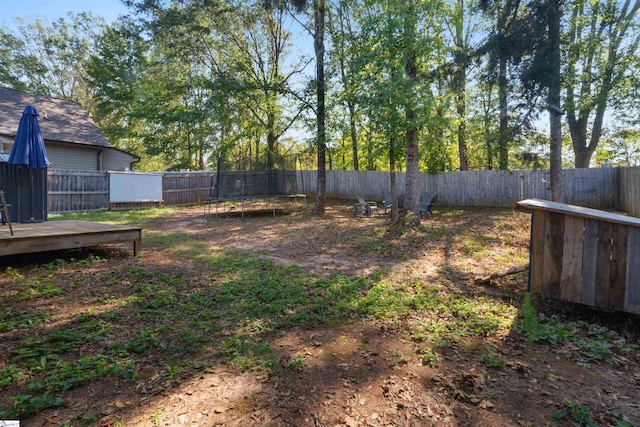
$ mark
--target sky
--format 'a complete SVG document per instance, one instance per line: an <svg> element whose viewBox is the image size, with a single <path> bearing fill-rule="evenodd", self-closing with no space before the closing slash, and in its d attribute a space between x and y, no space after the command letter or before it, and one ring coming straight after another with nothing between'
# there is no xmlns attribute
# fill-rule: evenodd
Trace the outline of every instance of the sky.
<svg viewBox="0 0 640 427"><path fill-rule="evenodd" d="M11 27L15 17L32 18L40 18L44 20L51 21L61 17L66 17L69 12L90 12L97 16L104 18L107 22L111 22L117 19L119 15L127 14L127 8L122 4L120 0L0 0L0 25Z"/></svg>

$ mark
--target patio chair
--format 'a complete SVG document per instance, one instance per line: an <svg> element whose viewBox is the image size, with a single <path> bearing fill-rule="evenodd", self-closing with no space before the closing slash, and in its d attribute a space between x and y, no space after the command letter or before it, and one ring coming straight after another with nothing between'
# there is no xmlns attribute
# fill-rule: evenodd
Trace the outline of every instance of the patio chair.
<svg viewBox="0 0 640 427"><path fill-rule="evenodd" d="M387 211L391 209L393 204L392 199L391 193L389 192L384 192L384 199L382 202L384 210L384 214L387 214Z"/></svg>
<svg viewBox="0 0 640 427"><path fill-rule="evenodd" d="M354 205L354 212L353 216L356 217L359 215L365 215L371 217L373 211L377 210L377 202L373 201L366 201L363 196L358 196L356 200L352 200L352 204Z"/></svg>
<svg viewBox="0 0 640 427"><path fill-rule="evenodd" d="M433 217L432 207L435 203L437 198L437 194L432 195L432 194L428 192L423 195L420 206L419 210L421 217L423 214L426 218L430 216Z"/></svg>

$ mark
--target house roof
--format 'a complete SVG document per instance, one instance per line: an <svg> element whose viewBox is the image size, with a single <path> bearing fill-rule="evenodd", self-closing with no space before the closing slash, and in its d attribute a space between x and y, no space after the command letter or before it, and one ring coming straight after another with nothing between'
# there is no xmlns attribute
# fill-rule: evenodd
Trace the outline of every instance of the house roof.
<svg viewBox="0 0 640 427"><path fill-rule="evenodd" d="M0 134L13 138L17 130L24 109L29 105L34 106L39 114L38 119L44 141L64 142L110 148L114 148L79 103L26 92L0 86Z"/></svg>

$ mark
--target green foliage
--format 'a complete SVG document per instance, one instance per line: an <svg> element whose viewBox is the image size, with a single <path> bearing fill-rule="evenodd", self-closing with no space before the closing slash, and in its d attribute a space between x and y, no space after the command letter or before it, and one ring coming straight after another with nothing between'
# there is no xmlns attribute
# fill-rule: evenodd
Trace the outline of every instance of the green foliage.
<svg viewBox="0 0 640 427"><path fill-rule="evenodd" d="M11 331L17 328L35 328L43 324L52 320L51 315L45 311L37 311L33 313L22 311L20 312L9 311L0 313L0 334Z"/></svg>
<svg viewBox="0 0 640 427"><path fill-rule="evenodd" d="M440 359L440 358L439 354L432 349L430 348L425 348L420 354L421 363L424 365L435 366Z"/></svg>
<svg viewBox="0 0 640 427"><path fill-rule="evenodd" d="M536 314L531 304L530 298L526 294L523 300L522 315L514 330L523 334L530 340L538 342L547 342L555 346L561 346L567 343L571 343L581 355L581 361L587 362L594 360L598 361L607 360L612 353L612 349L617 347L624 351L632 352L637 350L637 346L628 344L614 331L598 325L582 321L568 322L559 320L556 316L546 316L542 314Z"/></svg>
<svg viewBox="0 0 640 427"><path fill-rule="evenodd" d="M157 348L160 344L160 340L152 329L144 329L140 331L129 340L125 346L125 349L130 352L140 354L146 354L152 349Z"/></svg>
<svg viewBox="0 0 640 427"><path fill-rule="evenodd" d="M93 306L60 322L44 311L15 312L0 316L0 322L10 322L20 328L39 328L27 338L16 342L15 349L0 372L0 389L16 388L12 407L6 406L2 411L20 416L61 403L64 392L101 379L108 382L135 378L151 357L162 361L160 376L167 380L175 380L218 365L231 366L241 371L254 370L272 375L305 369L304 357L286 358L267 339L286 328L311 327L317 323L381 320L406 324L416 347L415 354L397 350L392 363L409 363L412 357L429 366L440 363L440 349L469 341L475 342L502 338L511 332L511 327L535 340L552 344L573 343L585 358L605 359L614 345L622 349L622 341L613 331L585 322L568 322L536 315L524 298L521 320L516 324L517 307L502 300L454 294L446 286L406 280L395 273L378 270L366 277L352 277L336 273L327 277L316 277L293 265L274 264L244 252L209 247L184 233L167 235L174 244L156 249L165 251L175 263L199 263L197 276L185 277L185 270L172 265L157 265L140 258L127 259L113 267L99 259L90 273L91 280L104 285L105 294L99 301L88 299ZM29 274L13 270L8 274L16 286L77 267L79 260L59 261ZM401 238L437 240L448 234L445 228L407 230ZM487 368L502 369L504 363L497 348L487 347L480 360ZM637 345L626 343L623 351L638 354ZM119 215L105 215L116 223L122 219ZM50 320L57 320L53 327L40 327ZM45 301L48 296L40 295L33 302ZM153 214L142 220L153 224ZM379 239L381 234L374 233L370 238ZM130 218L129 213L121 212L123 218ZM2 338L13 329L5 329ZM162 210L154 215L166 215ZM505 226L498 221L496 228Z"/></svg>
<svg viewBox="0 0 640 427"><path fill-rule="evenodd" d="M505 366L505 362L496 354L496 349L492 347L488 347L487 352L482 354L482 362L486 367L491 368L502 368Z"/></svg>
<svg viewBox="0 0 640 427"><path fill-rule="evenodd" d="M281 375L283 368L276 357L270 344L266 342L258 342L252 337L240 335L225 341L221 344L221 354L228 358L231 366L241 371L245 371L251 369L258 369L266 373L274 375Z"/></svg>
<svg viewBox="0 0 640 427"><path fill-rule="evenodd" d="M579 404L572 402L565 402L564 409L556 410L553 414L553 418L558 419L569 419L577 423L578 426L593 427L599 426L592 419L590 415L590 406L583 404Z"/></svg>
<svg viewBox="0 0 640 427"><path fill-rule="evenodd" d="M33 396L31 395L20 395L12 397L12 401L13 403L11 407L0 407L0 413L6 414L4 415L9 418L25 417L39 412L47 408L61 406L65 404L65 401L61 398L48 395Z"/></svg>
<svg viewBox="0 0 640 427"><path fill-rule="evenodd" d="M537 316L531 297L530 293L524 292L521 310L522 314L522 319L521 326L524 332L530 340L535 340L536 334L539 328L539 325L537 320Z"/></svg>
<svg viewBox="0 0 640 427"><path fill-rule="evenodd" d="M39 279L33 279L23 284L23 289L15 296L20 300L25 300L36 299L42 297L51 297L64 294L65 291L56 285L49 283L44 283Z"/></svg>

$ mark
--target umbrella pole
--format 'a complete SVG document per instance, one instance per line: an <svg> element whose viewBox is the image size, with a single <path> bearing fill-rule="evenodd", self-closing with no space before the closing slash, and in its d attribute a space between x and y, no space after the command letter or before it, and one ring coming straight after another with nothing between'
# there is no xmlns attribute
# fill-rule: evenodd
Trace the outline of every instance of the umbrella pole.
<svg viewBox="0 0 640 427"><path fill-rule="evenodd" d="M29 169L30 184L31 200L31 213L30 220L34 222L35 216L35 212L34 205L35 201L34 190L33 183L34 185L33 170Z"/></svg>

